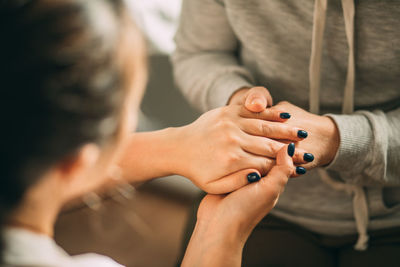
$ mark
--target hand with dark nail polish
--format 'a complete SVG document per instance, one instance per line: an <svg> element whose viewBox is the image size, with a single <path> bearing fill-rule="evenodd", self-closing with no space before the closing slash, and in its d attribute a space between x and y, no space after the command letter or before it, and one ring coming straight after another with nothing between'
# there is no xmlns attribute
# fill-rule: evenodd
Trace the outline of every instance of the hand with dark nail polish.
<svg viewBox="0 0 400 267"><path fill-rule="evenodd" d="M303 167L300 166L296 167L296 173L300 175L302 175L306 173L306 169Z"/></svg>
<svg viewBox="0 0 400 267"><path fill-rule="evenodd" d="M340 137L338 125L335 122L335 120L328 116L313 114L303 109L288 102L283 101L278 103L273 107L279 110L279 115L283 112L288 112L291 116L291 120L284 120L280 119L283 125L295 126L296 130L292 134L297 139L286 139L288 144L290 142L295 142L296 146L296 157L294 157L295 163L298 166L302 166L307 168L307 172L316 167L325 166L330 164L338 153L340 142ZM297 154L301 154L298 157Z"/></svg>
<svg viewBox="0 0 400 267"><path fill-rule="evenodd" d="M280 113L280 118L285 119L289 119L291 117L290 113L289 113L283 112L285 113Z"/></svg>
<svg viewBox="0 0 400 267"><path fill-rule="evenodd" d="M261 178L259 174L255 172L251 173L247 175L247 179L249 183L253 183L259 181Z"/></svg>
<svg viewBox="0 0 400 267"><path fill-rule="evenodd" d="M301 130L300 129L297 133L297 136L300 138L307 138L308 134L307 131Z"/></svg>
<svg viewBox="0 0 400 267"><path fill-rule="evenodd" d="M294 143L290 143L288 146L287 151L289 156L292 157L293 157L295 150L295 145Z"/></svg>
<svg viewBox="0 0 400 267"><path fill-rule="evenodd" d="M310 153L304 153L303 157L304 161L308 162L312 162L314 159L314 155Z"/></svg>

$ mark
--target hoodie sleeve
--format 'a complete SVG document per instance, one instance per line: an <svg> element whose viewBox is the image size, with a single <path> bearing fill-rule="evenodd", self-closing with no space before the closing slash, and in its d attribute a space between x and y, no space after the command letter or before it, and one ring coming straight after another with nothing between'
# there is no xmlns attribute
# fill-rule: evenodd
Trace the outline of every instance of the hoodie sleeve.
<svg viewBox="0 0 400 267"><path fill-rule="evenodd" d="M238 63L237 55L239 42L231 28L226 15L226 11L223 5L215 0L184 0L183 2L179 28L175 36L176 50L172 57L172 61L174 68L174 76L178 86L189 101L200 110L205 111L221 106L226 105L231 95L237 90L244 87L252 87L252 78L249 72Z"/></svg>
<svg viewBox="0 0 400 267"><path fill-rule="evenodd" d="M385 113L379 110L371 112L367 111L358 111L351 115L340 115L328 114L335 122L338 127L340 135L340 144L338 152L333 162L326 169L340 172L343 179L350 183L364 186L373 185L400 185L400 107L389 112Z"/></svg>

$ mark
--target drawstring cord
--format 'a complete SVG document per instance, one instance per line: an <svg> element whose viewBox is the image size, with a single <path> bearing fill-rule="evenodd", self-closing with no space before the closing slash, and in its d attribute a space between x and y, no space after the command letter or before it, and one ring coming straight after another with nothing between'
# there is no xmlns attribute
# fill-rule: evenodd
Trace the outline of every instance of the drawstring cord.
<svg viewBox="0 0 400 267"><path fill-rule="evenodd" d="M354 110L354 97L355 75L354 50L354 17L355 11L354 0L342 0L342 5L345 24L345 28L348 45L348 65L346 81L344 92L344 98L342 110L342 113L347 114L351 114Z"/></svg>
<svg viewBox="0 0 400 267"><path fill-rule="evenodd" d="M327 0L316 0L314 7L313 29L312 36L312 42L311 55L309 69L310 97L309 95L310 103L310 112L318 115L320 105L319 100L321 68L322 52L323 37L325 26L327 4Z"/></svg>
<svg viewBox="0 0 400 267"><path fill-rule="evenodd" d="M323 37L325 25L327 5L327 0L316 0L314 7L313 29L312 38L312 44L309 71L310 87L310 112L319 114L320 105L319 100L321 69L322 51ZM369 218L368 209L368 204L365 191L363 187L356 185L349 184L338 181L332 178L325 169L319 168L318 171L322 180L336 190L344 191L353 197L353 209L356 226L358 234L358 240L354 247L357 250L366 250L368 246L368 242L369 238L367 232ZM354 93L355 73L354 50L354 17L355 11L354 0L342 0L342 5L345 24L346 36L349 48L348 61L348 65L342 110L343 114L351 114L354 110Z"/></svg>
<svg viewBox="0 0 400 267"><path fill-rule="evenodd" d="M368 212L368 206L366 196L364 189L360 186L349 184L344 183L336 180L329 176L328 172L324 169L318 168L319 175L324 182L329 185L336 190L340 191L344 191L348 194L353 196L353 208L357 231L359 236L357 241L354 247L357 250L362 251L367 249L369 237L367 233L367 229L369 217Z"/></svg>

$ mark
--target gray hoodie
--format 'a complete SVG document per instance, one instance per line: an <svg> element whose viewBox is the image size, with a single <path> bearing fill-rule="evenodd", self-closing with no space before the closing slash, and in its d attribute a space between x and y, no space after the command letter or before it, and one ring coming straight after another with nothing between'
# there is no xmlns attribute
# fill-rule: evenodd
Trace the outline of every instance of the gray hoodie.
<svg viewBox="0 0 400 267"><path fill-rule="evenodd" d="M177 49L173 56L174 72L178 86L193 105L204 111L225 105L232 94L240 88L261 85L267 87L276 102L285 100L316 113L325 114L333 118L340 132L340 146L334 161L325 168L312 170L300 179L291 180L272 213L280 217L318 233L336 236L359 233L358 249L365 249L368 238L367 230L375 230L400 226L400 1L357 1L356 6L352 0L318 0L314 1L304 0L184 0L180 24L176 37Z"/></svg>

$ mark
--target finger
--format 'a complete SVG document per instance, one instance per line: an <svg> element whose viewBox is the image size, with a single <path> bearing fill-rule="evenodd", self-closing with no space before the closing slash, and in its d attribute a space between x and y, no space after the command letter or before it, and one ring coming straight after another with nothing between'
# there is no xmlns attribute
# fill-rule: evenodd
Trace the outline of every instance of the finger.
<svg viewBox="0 0 400 267"><path fill-rule="evenodd" d="M252 112L245 108L243 108L240 112L240 116L246 118L251 118L264 120L269 121L285 122L286 121L292 117L291 113L282 106L274 106L272 107L266 108L266 109L260 112L256 113Z"/></svg>
<svg viewBox="0 0 400 267"><path fill-rule="evenodd" d="M247 92L246 96L245 105L246 109L247 109L252 112L260 112L266 109L267 106L271 106L272 104L272 98L268 90L264 87L253 87Z"/></svg>
<svg viewBox="0 0 400 267"><path fill-rule="evenodd" d="M234 168L230 168L234 170L234 171L249 168L258 170L261 175L263 176L267 174L275 164L275 159L270 158L263 156L259 156L243 151L243 155L239 157L241 158L237 161L231 163L234 164Z"/></svg>
<svg viewBox="0 0 400 267"><path fill-rule="evenodd" d="M278 141L263 137L244 134L242 139L243 141L241 146L243 150L247 152L255 155L262 156L270 158L276 158L277 154L280 149L286 145L286 144ZM303 149L295 149L295 153L293 157L293 161L297 164L305 164L313 161L314 157L312 153L308 153Z"/></svg>
<svg viewBox="0 0 400 267"><path fill-rule="evenodd" d="M281 149L280 149L277 155L276 164L271 170L268 174L260 183L262 187L266 187L265 191L266 189L273 196L275 193L277 198L283 190L288 180L295 172L295 168L293 164L292 156L295 151L294 143L290 143L292 144L286 145Z"/></svg>
<svg viewBox="0 0 400 267"><path fill-rule="evenodd" d="M276 162L276 166L285 166L293 170L293 160L292 158L295 151L299 149L295 148L295 144L293 143L289 143L291 144L286 145L278 151ZM286 173L285 174L289 176L292 173L290 172Z"/></svg>
<svg viewBox="0 0 400 267"><path fill-rule="evenodd" d="M294 166L293 163L292 159L290 157L290 153L286 153L287 155L281 151L279 151L278 154L276 162L277 162L277 166L283 166L283 168L289 167L287 171L289 171L289 175L292 177L297 177L306 173L306 169L304 167L300 166ZM294 143L290 143L287 148L289 152L290 146L292 146L293 148ZM272 168L271 173L273 170Z"/></svg>
<svg viewBox="0 0 400 267"><path fill-rule="evenodd" d="M242 119L238 122L242 130L247 133L253 135L266 137L274 139L288 140L293 141L300 141L304 139L308 136L308 133L304 130L298 127L296 127L284 123L267 121L256 119Z"/></svg>
<svg viewBox="0 0 400 267"><path fill-rule="evenodd" d="M275 159L270 158L261 156L258 156L247 153L248 155L248 162L246 166L249 168L257 169L263 178L271 169L275 164Z"/></svg>
<svg viewBox="0 0 400 267"><path fill-rule="evenodd" d="M302 166L295 166L293 174L290 176L293 178L299 177L307 173L307 168L306 168Z"/></svg>
<svg viewBox="0 0 400 267"><path fill-rule="evenodd" d="M248 223L251 221L256 223L264 217L275 205L289 178L293 174L294 168L293 163L291 158L288 154L288 146L286 145L278 152L277 163L268 174L267 176L263 178L258 182L249 184L227 196L229 198L240 201L240 205L238 206L246 216L240 219Z"/></svg>
<svg viewBox="0 0 400 267"><path fill-rule="evenodd" d="M268 108L260 112L254 113L256 112L249 111L246 107L242 107L240 111L239 115L244 118L249 118L260 119L269 121L284 122L291 118L291 114L286 111L283 109L276 108L274 105L274 107Z"/></svg>
<svg viewBox="0 0 400 267"><path fill-rule="evenodd" d="M244 169L228 175L220 179L211 182L207 184L206 188L208 193L217 194L225 194L234 191L248 184L250 179L251 182L255 182L260 179L261 175L257 169Z"/></svg>

